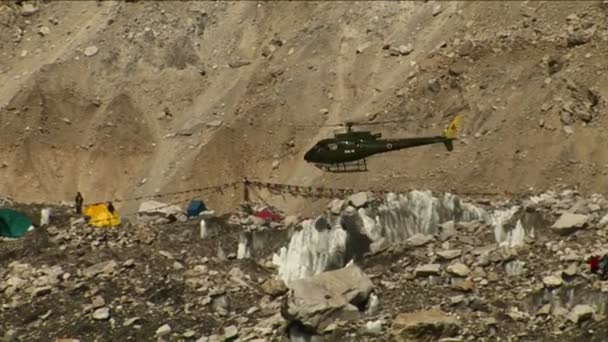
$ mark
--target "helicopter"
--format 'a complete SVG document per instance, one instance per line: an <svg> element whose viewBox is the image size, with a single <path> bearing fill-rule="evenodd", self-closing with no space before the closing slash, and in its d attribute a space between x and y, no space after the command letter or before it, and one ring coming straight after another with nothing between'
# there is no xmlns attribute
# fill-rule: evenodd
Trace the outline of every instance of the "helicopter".
<svg viewBox="0 0 608 342"><path fill-rule="evenodd" d="M369 131L355 131L351 128L356 125L366 125L383 124L401 121L397 120L378 122L362 123L348 122L329 126L346 126L346 132L340 133L335 133L333 138L329 138L318 141L312 148L305 153L304 160L326 172L367 172L367 163L366 158L377 154L409 148L439 143L443 143L448 151L452 151L456 130L461 118L458 114L443 131L442 135L436 136L390 139L381 139L383 134Z"/></svg>

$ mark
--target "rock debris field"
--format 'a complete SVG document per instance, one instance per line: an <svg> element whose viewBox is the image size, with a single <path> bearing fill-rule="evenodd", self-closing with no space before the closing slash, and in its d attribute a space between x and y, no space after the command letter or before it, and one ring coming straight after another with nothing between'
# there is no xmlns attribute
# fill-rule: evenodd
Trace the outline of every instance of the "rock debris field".
<svg viewBox="0 0 608 342"><path fill-rule="evenodd" d="M52 207L51 223L27 233L23 238L0 240L0 328L6 341L123 341L127 340L196 341L518 341L604 341L608 329L605 317L608 283L590 272L585 260L592 254L604 254L608 235L608 200L600 195L584 197L571 189L504 201L459 198L453 195L417 191L378 198L366 193L332 201L324 212L313 218L285 217L281 223L264 221L250 214L259 206L245 203L231 214L216 216L211 211L195 218L175 220L139 216L115 228L89 228L69 207ZM33 216L44 206L14 204L19 209Z"/></svg>

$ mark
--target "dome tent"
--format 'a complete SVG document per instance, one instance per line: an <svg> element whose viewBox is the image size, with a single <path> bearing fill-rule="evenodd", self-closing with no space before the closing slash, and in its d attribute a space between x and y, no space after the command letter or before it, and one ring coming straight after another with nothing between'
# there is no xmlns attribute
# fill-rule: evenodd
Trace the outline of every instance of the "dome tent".
<svg viewBox="0 0 608 342"><path fill-rule="evenodd" d="M8 237L15 238L23 236L27 231L33 229L33 225L31 220L27 216L20 212L11 209L1 208L0 211L0 236L4 237Z"/></svg>
<svg viewBox="0 0 608 342"><path fill-rule="evenodd" d="M106 204L101 203L97 203L85 207L83 212L85 217L88 217L89 219L88 223L93 226L100 228L107 227L117 227L120 223L120 219L116 211L111 212Z"/></svg>

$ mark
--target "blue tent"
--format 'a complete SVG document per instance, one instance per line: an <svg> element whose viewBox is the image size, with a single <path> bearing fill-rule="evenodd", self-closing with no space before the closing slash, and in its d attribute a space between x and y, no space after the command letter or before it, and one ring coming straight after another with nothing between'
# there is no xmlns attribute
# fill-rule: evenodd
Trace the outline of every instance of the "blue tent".
<svg viewBox="0 0 608 342"><path fill-rule="evenodd" d="M190 217L198 216L201 212L208 210L202 200L192 200L189 204L187 208L187 216Z"/></svg>

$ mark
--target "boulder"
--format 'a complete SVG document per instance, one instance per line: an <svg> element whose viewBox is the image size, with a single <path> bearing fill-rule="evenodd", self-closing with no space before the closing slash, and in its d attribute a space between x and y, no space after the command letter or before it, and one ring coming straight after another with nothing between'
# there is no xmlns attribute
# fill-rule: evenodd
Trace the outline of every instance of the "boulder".
<svg viewBox="0 0 608 342"><path fill-rule="evenodd" d="M369 199L368 198L368 194L365 192L361 192L354 194L349 197L347 201L355 207L358 208L362 207L366 205Z"/></svg>
<svg viewBox="0 0 608 342"><path fill-rule="evenodd" d="M101 262L90 266L83 270L83 275L88 278L91 278L96 276L99 274L111 275L115 270L118 265L114 260L110 260L105 262Z"/></svg>
<svg viewBox="0 0 608 342"><path fill-rule="evenodd" d="M288 286L291 291L288 297L286 309L281 313L288 322L298 322L311 331L323 332L328 325L338 318L344 319L355 318L359 316L358 308L364 308L370 294L374 287L369 277L357 266L351 263L344 268L318 274L312 277L292 281Z"/></svg>
<svg viewBox="0 0 608 342"><path fill-rule="evenodd" d="M466 265L459 262L456 263L448 266L447 269L448 273L458 276L463 277L467 276L470 272L470 270Z"/></svg>
<svg viewBox="0 0 608 342"><path fill-rule="evenodd" d="M410 43L406 45L400 45L398 48L399 53L404 56L408 55L413 52L414 48L412 44Z"/></svg>
<svg viewBox="0 0 608 342"><path fill-rule="evenodd" d="M561 276L551 275L544 277L542 281L547 288L553 288L561 286L563 282Z"/></svg>
<svg viewBox="0 0 608 342"><path fill-rule="evenodd" d="M441 271L441 267L440 264L428 264L417 267L414 272L416 277L420 276L439 275Z"/></svg>
<svg viewBox="0 0 608 342"><path fill-rule="evenodd" d="M475 287L474 283L470 280L468 279L464 279L466 280L455 280L452 285L451 287L455 290L461 292L469 292L473 291Z"/></svg>
<svg viewBox="0 0 608 342"><path fill-rule="evenodd" d="M93 319L98 320L106 320L110 318L110 313L109 308L105 307L104 307L96 310L93 314Z"/></svg>
<svg viewBox="0 0 608 342"><path fill-rule="evenodd" d="M96 46L87 46L89 47L85 48L84 52L83 52L86 57L91 57L97 54L99 50Z"/></svg>
<svg viewBox="0 0 608 342"><path fill-rule="evenodd" d="M332 213L337 215L341 213L345 206L345 201L340 199L334 199L328 206Z"/></svg>
<svg viewBox="0 0 608 342"><path fill-rule="evenodd" d="M436 254L442 259L447 260L451 260L461 256L462 252L460 249L454 249L450 250L445 250L437 251Z"/></svg>
<svg viewBox="0 0 608 342"><path fill-rule="evenodd" d="M407 243L415 247L418 247L423 246L435 239L431 236L418 233L413 235L407 239Z"/></svg>
<svg viewBox="0 0 608 342"><path fill-rule="evenodd" d="M586 320L592 318L595 312L595 309L589 305L578 304L570 312L567 317L567 319L575 323L578 323L584 320Z"/></svg>
<svg viewBox="0 0 608 342"><path fill-rule="evenodd" d="M288 290L283 280L279 279L268 279L262 284L262 288L266 294L270 295L272 297L277 297L282 295L286 293Z"/></svg>
<svg viewBox="0 0 608 342"><path fill-rule="evenodd" d="M34 6L34 4L27 2L23 4L21 8L21 14L22 16L27 17L31 16L35 14L39 11L39 8Z"/></svg>
<svg viewBox="0 0 608 342"><path fill-rule="evenodd" d="M234 325L230 325L232 326L225 327L224 330L224 335L226 340L230 340L235 338L239 335L238 328Z"/></svg>
<svg viewBox="0 0 608 342"><path fill-rule="evenodd" d="M169 334L172 330L169 324L164 324L156 330L155 335L161 337Z"/></svg>
<svg viewBox="0 0 608 342"><path fill-rule="evenodd" d="M569 233L573 231L584 227L589 219L589 215L575 214L566 212L561 215L559 219L555 222L551 228L556 232L561 233Z"/></svg>
<svg viewBox="0 0 608 342"><path fill-rule="evenodd" d="M391 334L395 341L409 341L436 340L447 337L452 337L458 335L460 328L458 324L458 319L448 315L446 312L436 309L425 310L399 314L393 321L391 329Z"/></svg>

